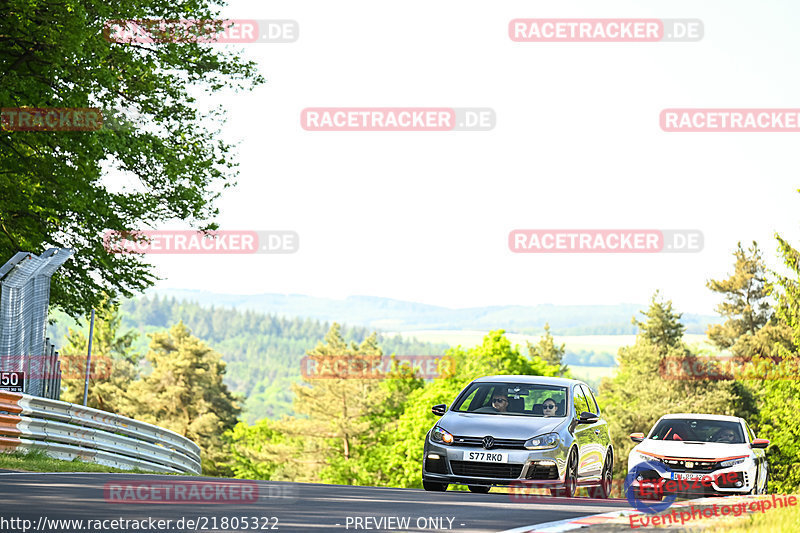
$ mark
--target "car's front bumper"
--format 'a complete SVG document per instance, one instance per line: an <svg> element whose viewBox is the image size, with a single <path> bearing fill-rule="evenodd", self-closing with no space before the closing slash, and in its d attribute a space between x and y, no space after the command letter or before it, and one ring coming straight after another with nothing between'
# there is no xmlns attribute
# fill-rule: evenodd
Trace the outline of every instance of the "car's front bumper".
<svg viewBox="0 0 800 533"><path fill-rule="evenodd" d="M697 475L697 472L677 469L665 472L658 472L654 470L639 473L640 479L634 479L631 484L636 493L644 496L653 495L656 499L674 494L680 497L687 497L691 498L722 495L745 494L751 491L758 481L754 464L750 461L747 463L705 473L701 479L689 480L676 478L684 477L688 474Z"/></svg>
<svg viewBox="0 0 800 533"><path fill-rule="evenodd" d="M494 485L507 486L522 482L527 483L534 483L538 486L557 488L563 486L568 449L563 446L547 450L492 449L491 452L499 452L508 454L508 463L489 463L464 461L467 452L487 452L484 448L467 446L441 445L426 439L422 474L424 480L453 484L484 485Z"/></svg>

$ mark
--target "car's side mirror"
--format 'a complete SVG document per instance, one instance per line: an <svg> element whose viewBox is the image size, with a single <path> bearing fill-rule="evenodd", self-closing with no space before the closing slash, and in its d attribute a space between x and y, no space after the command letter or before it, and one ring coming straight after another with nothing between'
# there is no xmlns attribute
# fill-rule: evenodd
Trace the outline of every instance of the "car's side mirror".
<svg viewBox="0 0 800 533"><path fill-rule="evenodd" d="M770 442L769 440L765 439L756 438L751 444L751 448L765 449L769 446Z"/></svg>
<svg viewBox="0 0 800 533"><path fill-rule="evenodd" d="M439 404L434 406L433 406L431 410L433 414L439 416L443 416L446 412L447 408L447 404Z"/></svg>
<svg viewBox="0 0 800 533"><path fill-rule="evenodd" d="M591 424L595 423L599 421L599 417L595 414L589 412L583 411L578 420L578 424Z"/></svg>
<svg viewBox="0 0 800 533"><path fill-rule="evenodd" d="M630 433L629 438L634 442L640 443L644 441L645 436L643 433L639 432L635 433Z"/></svg>

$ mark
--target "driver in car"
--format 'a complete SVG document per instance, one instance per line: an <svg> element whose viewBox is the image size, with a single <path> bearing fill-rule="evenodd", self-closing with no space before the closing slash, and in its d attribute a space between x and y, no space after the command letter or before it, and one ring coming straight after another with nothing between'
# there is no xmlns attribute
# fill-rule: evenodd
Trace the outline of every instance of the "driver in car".
<svg viewBox="0 0 800 533"><path fill-rule="evenodd" d="M714 442L727 443L734 443L736 439L735 432L731 429L721 429L714 438Z"/></svg>
<svg viewBox="0 0 800 533"><path fill-rule="evenodd" d="M499 392L492 395L491 403L492 407L498 412L507 412L508 406L508 399L507 395Z"/></svg>

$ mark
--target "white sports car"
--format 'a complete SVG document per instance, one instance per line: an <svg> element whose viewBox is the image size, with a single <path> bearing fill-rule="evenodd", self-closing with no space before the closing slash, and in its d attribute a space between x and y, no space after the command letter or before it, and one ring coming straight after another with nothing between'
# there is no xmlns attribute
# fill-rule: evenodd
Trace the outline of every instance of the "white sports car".
<svg viewBox="0 0 800 533"><path fill-rule="evenodd" d="M659 499L665 494L676 493L693 497L724 494L766 494L768 489L768 466L765 450L770 443L767 439L758 439L743 418L728 416L684 413L665 415L659 419L646 437L641 433L630 434L631 440L638 443L632 450L628 458L628 469L635 494L644 499ZM645 463L658 468L650 468Z"/></svg>

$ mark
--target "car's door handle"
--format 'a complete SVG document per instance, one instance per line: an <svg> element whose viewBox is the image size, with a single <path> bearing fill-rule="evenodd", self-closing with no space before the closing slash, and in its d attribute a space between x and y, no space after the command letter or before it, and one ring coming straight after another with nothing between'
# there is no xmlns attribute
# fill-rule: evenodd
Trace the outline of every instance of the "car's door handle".
<svg viewBox="0 0 800 533"><path fill-rule="evenodd" d="M601 430L599 429L595 429L595 434L598 435L600 434Z"/></svg>

